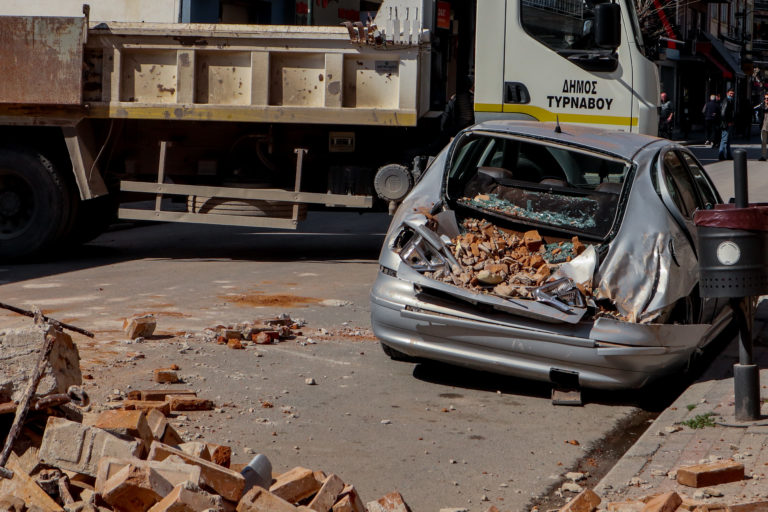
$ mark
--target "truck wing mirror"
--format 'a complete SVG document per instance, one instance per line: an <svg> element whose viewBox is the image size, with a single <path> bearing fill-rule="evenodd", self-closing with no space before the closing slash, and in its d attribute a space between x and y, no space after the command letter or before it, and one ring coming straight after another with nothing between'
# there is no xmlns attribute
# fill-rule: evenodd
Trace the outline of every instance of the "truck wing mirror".
<svg viewBox="0 0 768 512"><path fill-rule="evenodd" d="M598 47L614 50L621 44L621 35L620 6L616 3L602 3L595 6L595 41Z"/></svg>

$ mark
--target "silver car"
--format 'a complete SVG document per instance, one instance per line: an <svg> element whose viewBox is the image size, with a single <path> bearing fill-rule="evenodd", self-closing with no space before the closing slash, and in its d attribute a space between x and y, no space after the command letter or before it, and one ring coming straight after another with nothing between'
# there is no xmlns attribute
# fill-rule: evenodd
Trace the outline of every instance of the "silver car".
<svg viewBox="0 0 768 512"><path fill-rule="evenodd" d="M687 149L665 139L572 126L513 121L496 121L479 124L459 134L434 160L394 215L379 259L380 271L371 292L372 327L387 354L396 359L425 358L497 373L550 382L560 387L616 389L641 387L654 378L682 369L731 321L727 299L702 299L698 293L697 234L692 220L695 209L709 209L722 200L701 166Z"/></svg>

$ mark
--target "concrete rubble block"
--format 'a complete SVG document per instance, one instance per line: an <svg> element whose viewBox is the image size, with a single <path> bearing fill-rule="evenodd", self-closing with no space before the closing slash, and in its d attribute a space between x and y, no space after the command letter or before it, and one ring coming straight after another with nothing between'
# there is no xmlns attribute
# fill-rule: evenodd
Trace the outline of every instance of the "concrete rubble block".
<svg viewBox="0 0 768 512"><path fill-rule="evenodd" d="M10 479L0 478L0 496L10 496L21 499L28 509L35 507L42 512L63 512L63 509L18 465L15 459L10 459L4 467L14 472L14 476Z"/></svg>
<svg viewBox="0 0 768 512"><path fill-rule="evenodd" d="M146 461L138 459L126 459L111 457L105 457L100 460L95 485L95 492L99 494L103 494L107 483L116 473L128 466L133 466L139 468L151 468L169 483L171 487L187 482L197 485L201 483L201 471L199 467L191 464L175 461L169 459L161 461Z"/></svg>
<svg viewBox="0 0 768 512"><path fill-rule="evenodd" d="M175 383L180 382L180 378L177 371L168 369L161 368L153 370L153 380L158 383Z"/></svg>
<svg viewBox="0 0 768 512"><path fill-rule="evenodd" d="M222 512L225 510L222 497L217 495L210 494L201 489L196 485L187 482L182 484L176 485L171 492L160 501L150 508L148 512L200 512L204 511L217 512Z"/></svg>
<svg viewBox="0 0 768 512"><path fill-rule="evenodd" d="M49 416L39 453L41 462L63 469L95 477L97 475L98 463L102 457L135 458L139 457L141 453L141 442L124 440L104 430L87 426L61 418Z"/></svg>
<svg viewBox="0 0 768 512"><path fill-rule="evenodd" d="M213 402L208 399L199 398L186 395L168 395L167 397L171 411L198 411L213 410L214 406Z"/></svg>
<svg viewBox="0 0 768 512"><path fill-rule="evenodd" d="M312 470L301 467L295 467L287 472L279 475L268 491L291 503L295 503L311 496L317 492L321 487L321 483L317 481Z"/></svg>
<svg viewBox="0 0 768 512"><path fill-rule="evenodd" d="M140 316L135 316L124 320L123 325L124 331L129 339L135 339L141 337L146 338L152 336L155 330L157 323L155 317L152 315L144 315Z"/></svg>
<svg viewBox="0 0 768 512"><path fill-rule="evenodd" d="M211 461L211 455L206 444L201 442L186 442L178 445L178 448L184 452L190 455L201 458L207 461Z"/></svg>
<svg viewBox="0 0 768 512"><path fill-rule="evenodd" d="M187 463L199 466L201 470L201 486L212 490L228 500L237 502L241 498L245 484L244 478L241 474L200 458L189 455L180 450L154 440L151 447L148 460L163 460L172 455L176 455L182 459Z"/></svg>
<svg viewBox="0 0 768 512"><path fill-rule="evenodd" d="M106 481L100 494L103 501L117 508L122 512L145 512L150 507L159 501L173 490L173 486L152 468L147 466L137 466L129 464L118 471Z"/></svg>
<svg viewBox="0 0 768 512"><path fill-rule="evenodd" d="M226 468L230 468L232 448L228 446L215 444L211 443L207 443L208 450L211 456L211 461L217 464Z"/></svg>
<svg viewBox="0 0 768 512"><path fill-rule="evenodd" d="M641 512L675 512L682 503L681 497L676 492L672 491L654 497L647 502Z"/></svg>
<svg viewBox="0 0 768 512"><path fill-rule="evenodd" d="M170 403L166 401L130 400L123 400L123 410L138 410L147 412L151 410L157 410L165 416L170 415Z"/></svg>
<svg viewBox="0 0 768 512"><path fill-rule="evenodd" d="M126 398L131 400L154 401L158 401L162 402L166 401L166 396L170 394L179 395L187 395L196 396L196 392L194 390L186 389L155 389L151 390L134 390L130 391L126 394Z"/></svg>
<svg viewBox="0 0 768 512"><path fill-rule="evenodd" d="M49 325L42 325L8 330L0 330L0 402L19 402L27 387L29 378L38 364L45 337L49 335L55 338L40 381L36 389L37 396L42 396L59 393L65 393L71 385L82 385L79 352L69 335Z"/></svg>
<svg viewBox="0 0 768 512"><path fill-rule="evenodd" d="M366 506L368 512L410 512L410 509L399 492L392 492L375 501L368 502Z"/></svg>
<svg viewBox="0 0 768 512"><path fill-rule="evenodd" d="M255 486L246 493L239 502L236 509L237 512L297 512L297 509L290 503L262 488Z"/></svg>
<svg viewBox="0 0 768 512"><path fill-rule="evenodd" d="M698 488L716 485L743 480L745 474L744 465L733 461L717 461L717 462L688 466L678 468L677 473L677 483L690 487Z"/></svg>
<svg viewBox="0 0 768 512"><path fill-rule="evenodd" d="M344 489L345 485L341 478L334 474L330 474L325 481L312 500L309 504L308 507L318 512L328 512L336 502L338 497Z"/></svg>
<svg viewBox="0 0 768 512"><path fill-rule="evenodd" d="M153 440L152 432L148 424L145 412L136 410L109 410L101 413L93 426L107 431L121 437L131 437L139 439L143 442L144 446L147 451Z"/></svg>
<svg viewBox="0 0 768 512"><path fill-rule="evenodd" d="M340 512L349 510L353 512L365 512L365 506L357 490L354 485L345 485L339 496L337 503L333 507L334 512ZM336 509L336 505L340 505L338 511ZM344 504L349 503L349 508Z"/></svg>
<svg viewBox="0 0 768 512"><path fill-rule="evenodd" d="M560 509L560 512L592 512L596 510L601 501L600 497L590 489L586 489L573 498L573 499Z"/></svg>

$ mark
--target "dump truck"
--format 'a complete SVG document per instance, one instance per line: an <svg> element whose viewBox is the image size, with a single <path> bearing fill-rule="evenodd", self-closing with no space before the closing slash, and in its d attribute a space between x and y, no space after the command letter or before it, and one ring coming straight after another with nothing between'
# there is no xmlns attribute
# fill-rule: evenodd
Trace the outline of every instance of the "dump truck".
<svg viewBox="0 0 768 512"><path fill-rule="evenodd" d="M643 54L642 40L632 0L615 3L574 0L383 0L374 16L333 26L150 22L91 19L87 5L80 16L15 15L0 8L0 236L0 259L14 259L95 238L117 217L123 219L295 229L310 209L391 210L407 193L448 135L439 126L445 103L452 94L469 96L475 119L513 118L595 125L625 131L656 134L659 78L655 67Z"/></svg>

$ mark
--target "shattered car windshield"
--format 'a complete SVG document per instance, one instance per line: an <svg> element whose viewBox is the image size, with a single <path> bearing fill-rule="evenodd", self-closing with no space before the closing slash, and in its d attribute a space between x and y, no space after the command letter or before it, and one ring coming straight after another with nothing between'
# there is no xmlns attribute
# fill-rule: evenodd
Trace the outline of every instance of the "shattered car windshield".
<svg viewBox="0 0 768 512"><path fill-rule="evenodd" d="M538 227L548 227L603 240L610 231L616 218L621 193L630 168L628 162L598 153L534 140L475 132L467 135L457 142L448 177L448 197L461 207L503 217L516 222Z"/></svg>

